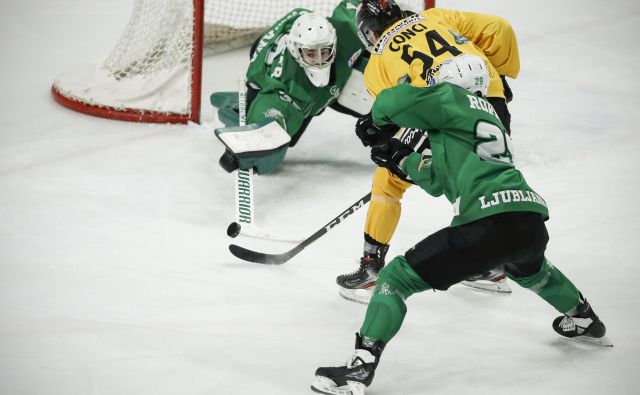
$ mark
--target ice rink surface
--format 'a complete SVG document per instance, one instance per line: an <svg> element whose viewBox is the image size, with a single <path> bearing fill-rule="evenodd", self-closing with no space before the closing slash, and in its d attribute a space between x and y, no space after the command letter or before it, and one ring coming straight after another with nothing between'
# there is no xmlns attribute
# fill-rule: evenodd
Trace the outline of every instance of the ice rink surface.
<svg viewBox="0 0 640 395"><path fill-rule="evenodd" d="M229 254L225 228L233 218L233 178L216 164L223 149L211 131L219 123L207 99L212 91L232 90L247 64L247 48L205 59L202 126L145 125L105 120L72 112L55 104L48 91L55 75L79 62L101 62L115 44L131 13L131 0L23 1L3 4L0 19L2 94L0 98L0 393L10 395L307 394L316 366L342 363L351 351L366 308L339 298L334 276L354 269L362 248L363 209L282 267L268 267L241 262ZM640 3L632 1L438 1L439 6L501 15L513 23L520 45L522 72L511 85L516 96L510 107L517 165L550 206L548 258L575 282L607 325L614 349L602 349L577 344L557 336L550 327L557 313L534 294L513 284L511 296L488 295L455 285L447 292L428 292L410 297L405 325L388 346L368 394L639 394L638 367L640 363L640 289L639 131ZM265 229L308 236L369 190L374 166L352 131L354 120L329 110L312 124L277 174L256 178L257 219ZM447 225L452 214L448 203L413 188L405 195L402 218L388 256L399 255L430 233ZM238 239L239 244L272 252L286 251L291 245Z"/></svg>

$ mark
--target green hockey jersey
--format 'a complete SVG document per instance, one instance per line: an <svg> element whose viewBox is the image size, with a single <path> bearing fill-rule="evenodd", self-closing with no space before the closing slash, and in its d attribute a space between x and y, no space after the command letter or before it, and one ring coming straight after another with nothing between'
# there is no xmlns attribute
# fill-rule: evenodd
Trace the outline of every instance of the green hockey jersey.
<svg viewBox="0 0 640 395"><path fill-rule="evenodd" d="M460 87L447 83L442 83L426 88L403 84L384 90L377 98L372 109L373 120L377 125L390 124L427 130L431 146L431 156L413 152L402 162L402 169L416 184L433 196L445 195L453 205L454 215L451 226L457 226L488 216L505 212L520 211L538 212L548 218L548 209L542 197L529 187L521 173L513 166L510 138L490 103Z"/></svg>
<svg viewBox="0 0 640 395"><path fill-rule="evenodd" d="M247 123L254 123L266 118L275 118L292 137L298 132L305 118L318 115L338 97L350 76L352 68L364 50L355 32L355 8L356 0L345 0L337 6L329 20L336 30L337 39L335 59L329 84L324 87L316 87L310 82L302 68L290 54L285 43L285 37L298 17L309 10L299 8L292 11L279 20L259 39L246 74L248 82L260 91L247 111Z"/></svg>

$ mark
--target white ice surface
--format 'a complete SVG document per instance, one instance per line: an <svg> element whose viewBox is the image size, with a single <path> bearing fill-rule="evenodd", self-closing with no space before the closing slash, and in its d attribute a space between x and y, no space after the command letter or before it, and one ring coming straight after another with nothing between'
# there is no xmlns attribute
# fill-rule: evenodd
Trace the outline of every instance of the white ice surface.
<svg viewBox="0 0 640 395"><path fill-rule="evenodd" d="M205 60L203 126L144 125L105 120L68 111L53 102L48 90L55 76L74 64L105 59L126 24L131 10L131 0L37 1L3 2L0 22L2 92L0 102L0 394L88 395L157 394L308 394L315 367L345 361L364 316L364 307L340 299L334 284L335 275L352 270L362 249L363 209L284 266L268 267L241 262L229 254L225 228L233 218L233 180L216 163L224 149L212 133L217 121L208 99L209 92L233 89L247 62L246 48ZM533 294L516 286L511 296L486 295L457 285L445 293L428 292L411 297L404 326L386 349L369 394L639 394L640 335L639 246L639 131L640 3L632 1L467 1L439 0L440 6L500 14L513 24L519 39L522 71L512 85L515 96L511 109L518 166L551 207L549 258L582 289L607 325L614 349L591 348L561 339L550 328L556 312ZM369 190L374 166L352 132L353 119L328 110L306 133L276 174L256 179L258 221L269 230L309 235ZM452 209L444 199L433 199L414 187L404 196L404 212L389 255L400 254L427 235L449 223ZM291 246L238 239L240 244L279 253Z"/></svg>

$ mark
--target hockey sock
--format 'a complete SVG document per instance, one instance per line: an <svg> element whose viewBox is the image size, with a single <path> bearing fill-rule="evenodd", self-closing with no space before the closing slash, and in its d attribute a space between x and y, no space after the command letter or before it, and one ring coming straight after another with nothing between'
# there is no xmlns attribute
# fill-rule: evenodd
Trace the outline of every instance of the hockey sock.
<svg viewBox="0 0 640 395"><path fill-rule="evenodd" d="M403 256L398 256L391 261L379 274L374 294L369 303L364 322L359 333L364 337L382 341L386 344L397 333L401 326L407 310L404 300L411 295L431 288L407 263Z"/></svg>
<svg viewBox="0 0 640 395"><path fill-rule="evenodd" d="M365 233L369 235L381 244L388 244L392 237L398 224L401 213L401 206L399 202L373 196L367 213L367 217L365 225Z"/></svg>
<svg viewBox="0 0 640 395"><path fill-rule="evenodd" d="M572 311L580 302L579 292L573 283L559 270L554 266L545 258L540 270L536 273L527 277L516 277L506 271L507 276L521 286L529 289L537 294L551 305L558 311L564 314Z"/></svg>
<svg viewBox="0 0 640 395"><path fill-rule="evenodd" d="M367 213L367 217L364 232L380 244L389 244L398 224L401 214L401 206L400 201L405 191L411 184L400 179L384 168L379 167L374 173L372 191L372 196Z"/></svg>
<svg viewBox="0 0 640 395"><path fill-rule="evenodd" d="M364 255L368 255L377 257L384 261L387 252L389 248L389 245L380 243L365 233L364 236Z"/></svg>

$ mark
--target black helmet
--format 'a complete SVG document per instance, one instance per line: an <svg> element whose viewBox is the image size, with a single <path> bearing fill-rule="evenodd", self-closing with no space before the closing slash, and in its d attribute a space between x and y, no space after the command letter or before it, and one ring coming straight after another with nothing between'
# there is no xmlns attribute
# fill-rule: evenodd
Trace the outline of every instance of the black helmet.
<svg viewBox="0 0 640 395"><path fill-rule="evenodd" d="M356 13L356 24L358 31L358 35L363 44L368 48L373 46L384 31L396 22L404 17L402 11L394 0L363 0L358 6Z"/></svg>

